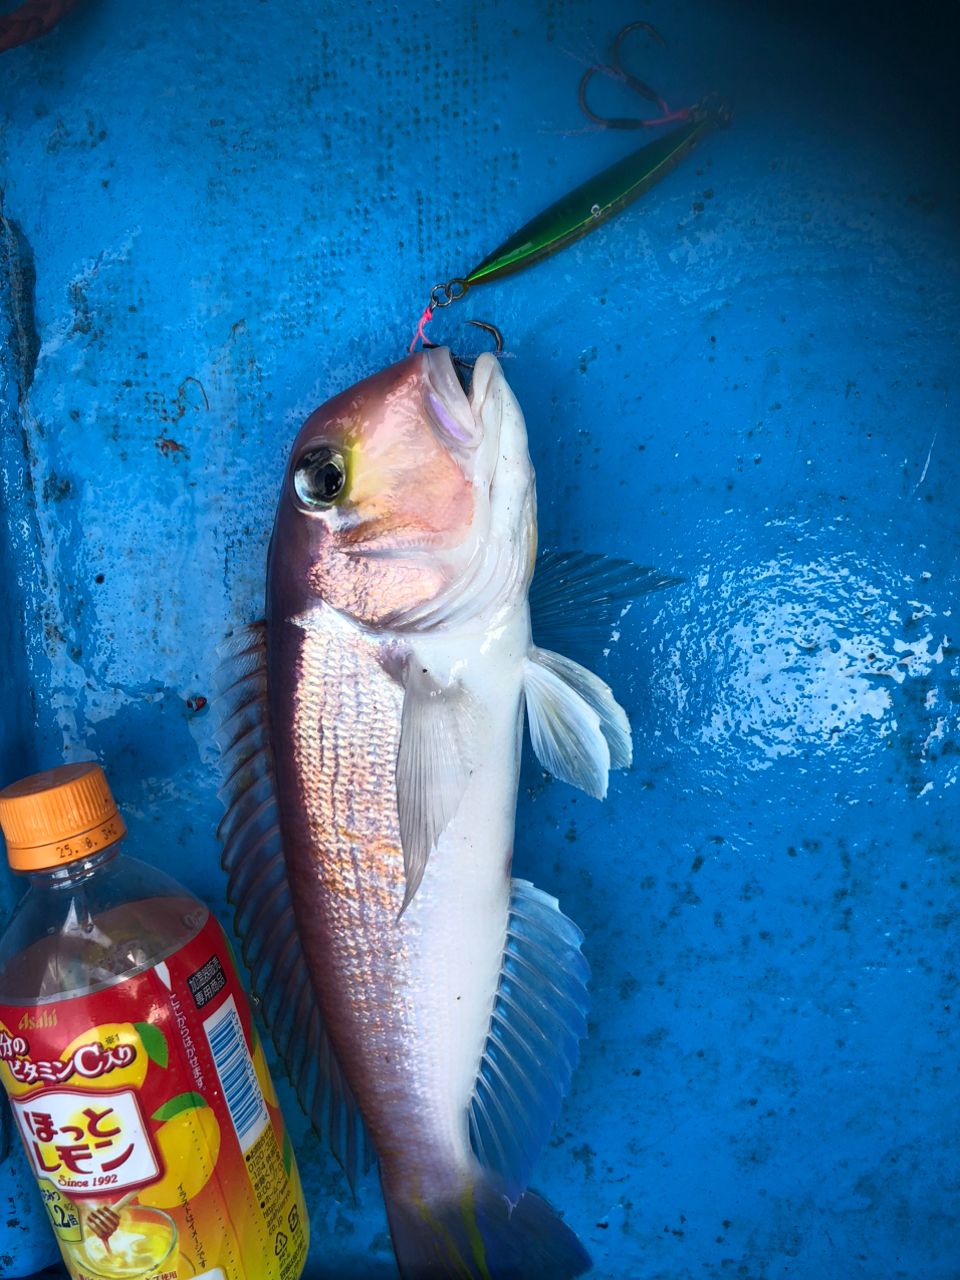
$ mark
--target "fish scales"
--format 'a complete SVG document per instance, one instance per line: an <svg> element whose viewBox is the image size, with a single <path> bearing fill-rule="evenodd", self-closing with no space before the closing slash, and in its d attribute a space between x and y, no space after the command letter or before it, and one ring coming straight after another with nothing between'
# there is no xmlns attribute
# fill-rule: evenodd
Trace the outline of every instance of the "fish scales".
<svg viewBox="0 0 960 1280"><path fill-rule="evenodd" d="M400 1275L499 1280L520 1275L577 1276L590 1266L585 1250L548 1204L527 1189L533 1163L550 1133L586 1033L588 967L580 952L581 935L549 895L511 876L524 706L535 751L548 771L602 798L610 768L630 764L630 726L607 686L583 667L533 644L528 596L536 547L536 494L522 414L495 359L481 355L466 393L447 350L419 352L335 397L308 418L294 443L277 511L268 565L267 618L233 645L224 716L228 806L224 858L254 939L255 976L268 984L282 957L283 991L294 1002L285 1016L280 993L264 992L281 1048L315 1120L322 1096L313 1069L329 1073L330 1129L337 1132L336 1100L348 1092L358 1105L375 1147ZM576 554L551 561L561 576L546 592L556 622L585 594L601 612L620 609L621 584L639 576ZM252 724L269 739L269 752L246 751L243 734ZM254 901L260 883L277 896L275 913ZM293 942L283 926L292 915L297 925Z"/></svg>
<svg viewBox="0 0 960 1280"><path fill-rule="evenodd" d="M270 682L277 695L270 716L280 745L277 766L281 792L294 788L283 810L296 816L285 833L298 925L311 968L327 976L317 994L333 1043L358 1095L380 1159L390 1176L427 1194L433 1184L464 1176L470 1162L467 1109L487 1030L506 929L510 812L498 823L492 820L493 798L486 791L491 769L478 761L473 799L465 797L463 818L435 850L437 884L425 885L398 924L404 893L404 865L398 824L395 777L403 691L383 670L376 641L332 623L295 629L287 642L298 650L292 663L285 652L281 667L297 673L289 693L280 674ZM500 707L493 751L502 757L511 750L520 698L519 666L513 704ZM499 923L480 932L472 922L478 898L498 898ZM484 971L489 977L480 988L471 976ZM294 708L288 728L284 708ZM439 929L429 927L440 913Z"/></svg>

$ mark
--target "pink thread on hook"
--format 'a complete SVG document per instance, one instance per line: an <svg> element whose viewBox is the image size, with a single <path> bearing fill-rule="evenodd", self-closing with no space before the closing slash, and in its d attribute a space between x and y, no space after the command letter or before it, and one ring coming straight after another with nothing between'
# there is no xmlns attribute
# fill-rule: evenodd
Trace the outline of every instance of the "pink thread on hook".
<svg viewBox="0 0 960 1280"><path fill-rule="evenodd" d="M669 123L685 121L689 119L694 109L693 107L688 107L672 110L668 106L663 100L659 100L658 105L663 113L661 116L645 122L647 125L660 125Z"/></svg>
<svg viewBox="0 0 960 1280"><path fill-rule="evenodd" d="M418 340L426 343L425 326L431 322L433 317L433 309L431 305L428 305L420 319L414 336L407 351L412 354L416 347Z"/></svg>

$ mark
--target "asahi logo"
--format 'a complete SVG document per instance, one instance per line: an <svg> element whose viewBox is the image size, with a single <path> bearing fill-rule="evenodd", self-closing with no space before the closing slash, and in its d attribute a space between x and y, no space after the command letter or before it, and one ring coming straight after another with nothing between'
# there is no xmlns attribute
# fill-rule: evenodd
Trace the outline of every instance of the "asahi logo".
<svg viewBox="0 0 960 1280"><path fill-rule="evenodd" d="M52 1028L58 1025L56 1009L31 1013L25 1013L17 1024L19 1031Z"/></svg>

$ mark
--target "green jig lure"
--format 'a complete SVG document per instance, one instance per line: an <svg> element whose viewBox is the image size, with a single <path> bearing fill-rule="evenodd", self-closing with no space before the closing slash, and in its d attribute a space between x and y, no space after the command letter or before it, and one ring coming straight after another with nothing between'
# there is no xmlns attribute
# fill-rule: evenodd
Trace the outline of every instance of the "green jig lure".
<svg viewBox="0 0 960 1280"><path fill-rule="evenodd" d="M583 112L599 127L622 129L648 128L681 121L676 127L593 176L534 217L465 274L434 286L410 350L420 338L426 341L423 329L436 308L443 308L463 298L472 287L511 275L549 256L588 234L633 202L670 171L706 133L729 122L730 113L723 101L708 98L695 106L672 111L664 100L652 89L623 68L619 50L624 39L632 30L643 29L663 42L651 24L636 22L624 28L616 37L611 65L589 67L580 83L579 100ZM586 88L590 78L599 72L607 73L658 105L661 114L650 118L606 118L596 115L586 104Z"/></svg>

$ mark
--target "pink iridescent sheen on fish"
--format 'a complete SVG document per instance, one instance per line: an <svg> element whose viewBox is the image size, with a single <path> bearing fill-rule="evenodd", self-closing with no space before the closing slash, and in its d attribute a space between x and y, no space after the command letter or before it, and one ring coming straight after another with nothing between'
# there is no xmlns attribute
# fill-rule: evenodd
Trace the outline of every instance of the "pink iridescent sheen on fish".
<svg viewBox="0 0 960 1280"><path fill-rule="evenodd" d="M511 876L524 707L537 757L556 776L602 798L609 769L630 764L628 720L605 683L576 662L534 644L573 630L577 606L589 615L585 630L604 631L629 597L668 581L633 566L579 553L542 557L535 592L536 497L523 417L494 356L481 355L465 392L446 349L429 349L387 368L337 396L309 417L294 443L281 493L269 558L266 620L236 635L228 645L220 704L226 814L221 830L238 931L265 1014L309 1116L326 1132L352 1178L368 1138L377 1158L399 1270L404 1277L575 1277L590 1268L577 1237L527 1185L570 1082L586 1027L588 967L580 951L582 936L549 895ZM543 620L530 625L533 595Z"/></svg>

